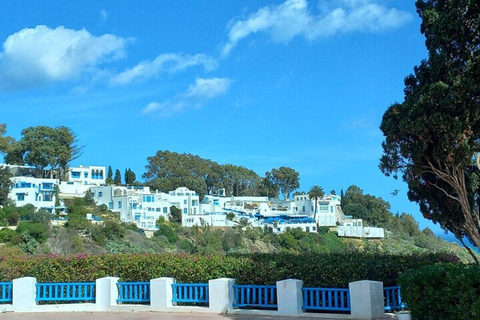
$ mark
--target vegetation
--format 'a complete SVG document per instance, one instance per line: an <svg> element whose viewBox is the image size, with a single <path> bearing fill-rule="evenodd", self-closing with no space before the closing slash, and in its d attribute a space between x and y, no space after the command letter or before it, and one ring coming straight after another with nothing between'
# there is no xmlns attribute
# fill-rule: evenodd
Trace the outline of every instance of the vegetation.
<svg viewBox="0 0 480 320"><path fill-rule="evenodd" d="M440 224L441 227L452 232L461 242L464 236L480 249L480 216L479 212L480 196L480 91L480 4L473 0L419 0L416 5L418 13L422 19L421 32L425 35L428 58L415 67L414 73L405 79L405 102L392 104L383 117L381 128L385 136L383 147L384 152L380 166L383 172L388 175L401 173L409 188L408 196L410 200L418 202L424 217Z"/></svg>
<svg viewBox="0 0 480 320"><path fill-rule="evenodd" d="M455 260L449 255L418 255L396 256L349 253L347 254L255 254L225 255L145 254L129 255L125 254L107 255L93 255L21 257L14 257L0 260L0 282L27 275L35 277L41 282L91 281L104 276L117 276L126 281L146 281L159 277L174 277L180 282L205 282L211 279L223 277L235 277L238 283L249 284L273 284L280 279L293 278L302 279L307 286L347 287L349 282L364 279L372 279L383 281L388 285L397 283L398 276L407 269ZM306 264L316 268L305 268Z"/></svg>
<svg viewBox="0 0 480 320"><path fill-rule="evenodd" d="M262 195L277 198L280 191L288 198L291 192L299 187L299 181L298 172L291 168L283 167L267 172L265 177L262 178L252 170L244 167L230 164L221 165L211 160L205 159L195 155L187 154L180 154L168 151L157 151L156 155L148 158L147 172L142 177L146 179L146 184L153 188L163 192L174 190L179 187L186 187L197 192L202 199L207 194L211 194L216 192L220 189L225 188L226 195L245 196Z"/></svg>
<svg viewBox="0 0 480 320"><path fill-rule="evenodd" d="M325 195L322 188L316 185L310 189L308 194L310 200L314 200L314 218L316 221L317 209L317 204L318 200L322 198Z"/></svg>
<svg viewBox="0 0 480 320"><path fill-rule="evenodd" d="M406 302L413 318L420 320L435 320L480 319L480 268L475 265L456 265L444 264L442 265L436 265L424 266L420 268L407 271L400 276L399 282L401 286L402 297Z"/></svg>

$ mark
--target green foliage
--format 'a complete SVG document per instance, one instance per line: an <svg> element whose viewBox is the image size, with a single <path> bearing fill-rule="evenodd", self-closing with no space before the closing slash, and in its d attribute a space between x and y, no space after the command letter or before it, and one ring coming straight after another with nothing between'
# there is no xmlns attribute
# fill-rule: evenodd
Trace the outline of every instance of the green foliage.
<svg viewBox="0 0 480 320"><path fill-rule="evenodd" d="M136 176L134 172L129 168L127 170L126 168L124 175L125 183L126 185L130 185L134 184L136 180Z"/></svg>
<svg viewBox="0 0 480 320"><path fill-rule="evenodd" d="M283 166L277 169L272 169L270 177L274 185L277 185L284 198L285 199L289 199L291 192L292 192L299 187L299 173L291 168Z"/></svg>
<svg viewBox="0 0 480 320"><path fill-rule="evenodd" d="M46 126L38 126L36 127L30 127L22 130L22 137L19 141L12 144L8 151L6 159L10 164L27 164L33 166L35 170L36 177L41 178L43 175L43 170L48 167L50 172L49 176L53 177L54 170L60 171L60 178L64 177L67 171L68 163L79 156L82 148L77 145L76 134L69 128L62 126L53 128Z"/></svg>
<svg viewBox="0 0 480 320"><path fill-rule="evenodd" d="M177 223L181 225L182 223L182 213L181 209L180 209L175 206L171 206L170 208L169 219L172 223Z"/></svg>
<svg viewBox="0 0 480 320"><path fill-rule="evenodd" d="M7 228L4 228L0 230L0 242L5 243L10 242L11 238L17 234L15 231Z"/></svg>
<svg viewBox="0 0 480 320"><path fill-rule="evenodd" d="M114 184L117 185L121 185L121 174L119 169L116 169L115 174L113 181Z"/></svg>
<svg viewBox="0 0 480 320"><path fill-rule="evenodd" d="M211 279L226 277L236 278L239 284L274 284L278 280L290 278L302 279L305 286L340 287L348 287L348 282L366 279L382 281L387 285L397 284L397 277L408 269L450 260L452 257L441 255L418 255L400 256L357 254L310 254L263 254L223 256L219 255L153 254L137 254L133 255L117 254L88 256L84 254L73 256L41 256L28 258L14 257L7 259L0 259L0 281L6 281L28 275L36 277L39 282L53 282L92 281L98 278L108 276L117 276L126 281L146 281L160 277L175 277L179 283L206 282Z"/></svg>
<svg viewBox="0 0 480 320"><path fill-rule="evenodd" d="M178 237L173 228L166 224L163 224L159 226L159 230L157 230L154 234L155 237L158 237L163 236L172 244L177 242Z"/></svg>
<svg viewBox="0 0 480 320"><path fill-rule="evenodd" d="M480 40L480 6L478 1L468 0L417 0L417 11L422 19L421 30L427 40L425 42L429 57L414 68L414 73L405 78L405 97L403 103L393 103L384 114L380 128L385 136L380 167L384 174L396 176L401 174L409 189L408 196L411 201L417 202L424 217L439 223L442 228L451 231L459 240L465 236L480 248L480 221L479 217L480 175L479 151L480 133L480 57L479 52Z"/></svg>
<svg viewBox="0 0 480 320"><path fill-rule="evenodd" d="M10 180L11 176L10 169L1 167L0 170L0 206L2 206L6 205L9 201L8 194L9 194L10 188L13 184L14 183Z"/></svg>
<svg viewBox="0 0 480 320"><path fill-rule="evenodd" d="M443 265L436 265L424 266L420 268L407 271L400 276L399 283L401 285L402 297L406 302L412 314L412 318L419 320L443 320L476 319L480 319L480 267L473 265L457 265L445 264Z"/></svg>
<svg viewBox="0 0 480 320"><path fill-rule="evenodd" d="M19 222L17 227L16 232L20 234L27 234L40 243L43 243L47 238L47 228L44 224L40 223L33 223L25 221L20 221L22 222Z"/></svg>

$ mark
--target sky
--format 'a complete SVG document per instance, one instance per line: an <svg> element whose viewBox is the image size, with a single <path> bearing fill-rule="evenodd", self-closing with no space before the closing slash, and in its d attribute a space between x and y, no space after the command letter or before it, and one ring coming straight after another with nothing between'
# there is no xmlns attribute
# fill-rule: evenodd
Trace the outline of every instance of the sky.
<svg viewBox="0 0 480 320"><path fill-rule="evenodd" d="M144 173L148 157L161 150L195 154L222 164L232 163L252 169L262 176L273 168L284 166L292 167L300 173L300 190L307 191L312 185L321 185L325 191L346 189L354 183L366 192L390 201L392 213L408 212L414 215L422 228L429 227L441 235L441 230L421 216L417 205L408 201L406 184L383 175L378 168L383 136L379 128L383 114L392 103L403 101L403 79L427 56L413 0L352 0L136 1L49 1L5 0L0 5L0 122L7 124L7 134L19 139L23 128L36 125L69 126L77 135L84 154L71 165L110 165L115 169L131 168L139 178Z"/></svg>

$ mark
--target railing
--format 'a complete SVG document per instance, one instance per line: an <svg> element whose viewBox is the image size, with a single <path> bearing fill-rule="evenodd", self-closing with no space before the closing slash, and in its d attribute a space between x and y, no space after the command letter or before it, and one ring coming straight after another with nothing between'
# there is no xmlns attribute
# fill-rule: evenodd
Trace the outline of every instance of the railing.
<svg viewBox="0 0 480 320"><path fill-rule="evenodd" d="M275 285L234 285L235 300L233 306L235 308L246 308L250 307L271 308L273 309L278 307L277 304L277 290Z"/></svg>
<svg viewBox="0 0 480 320"><path fill-rule="evenodd" d="M10 282L0 282L0 303L11 303L12 301L12 283Z"/></svg>
<svg viewBox="0 0 480 320"><path fill-rule="evenodd" d="M398 310L406 308L406 305L402 300L400 289L400 286L395 286L391 287L384 287L384 302L385 310L388 311L394 310Z"/></svg>
<svg viewBox="0 0 480 320"><path fill-rule="evenodd" d="M339 288L302 288L303 294L303 303L302 308L305 310L313 310L336 311L351 311L349 289Z"/></svg>
<svg viewBox="0 0 480 320"><path fill-rule="evenodd" d="M172 302L177 303L201 304L205 304L209 303L209 289L208 284L188 283L175 283L177 284L172 284L173 296Z"/></svg>
<svg viewBox="0 0 480 320"><path fill-rule="evenodd" d="M75 301L95 301L95 283L93 282L91 283L37 283L36 286L37 290L36 297L36 301L40 302L45 301L68 301L66 302Z"/></svg>
<svg viewBox="0 0 480 320"><path fill-rule="evenodd" d="M150 303L150 282L118 282L117 285L119 294L119 298L117 300L118 303Z"/></svg>

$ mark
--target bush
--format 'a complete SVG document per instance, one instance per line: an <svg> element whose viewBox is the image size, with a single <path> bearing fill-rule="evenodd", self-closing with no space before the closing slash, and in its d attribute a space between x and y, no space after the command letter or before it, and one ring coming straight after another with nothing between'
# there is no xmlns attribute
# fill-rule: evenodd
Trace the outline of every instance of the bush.
<svg viewBox="0 0 480 320"><path fill-rule="evenodd" d="M348 287L348 282L360 280L374 280L383 281L386 286L396 284L399 275L408 269L441 262L451 261L451 257L443 255L416 255L404 256L353 254L270 254L236 255L225 256L221 255L154 254L119 254L97 255L40 256L3 259L0 256L0 281L7 281L24 276L34 276L40 282L80 282L93 281L97 278L108 276L117 276L126 281L146 281L160 277L174 277L180 282L206 282L211 279L226 277L236 278L239 284L274 284L278 280L290 278L303 279L305 287ZM110 247L115 251L120 248ZM181 246L187 246L184 242Z"/></svg>
<svg viewBox="0 0 480 320"><path fill-rule="evenodd" d="M426 266L405 272L399 279L399 284L401 285L402 295L412 313L412 317L418 320L448 320L471 319L480 319L480 267L475 265L459 265L445 264Z"/></svg>

